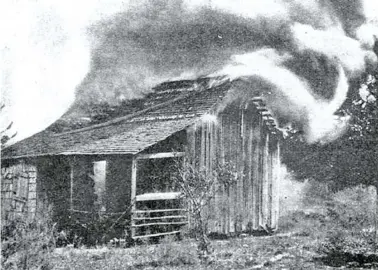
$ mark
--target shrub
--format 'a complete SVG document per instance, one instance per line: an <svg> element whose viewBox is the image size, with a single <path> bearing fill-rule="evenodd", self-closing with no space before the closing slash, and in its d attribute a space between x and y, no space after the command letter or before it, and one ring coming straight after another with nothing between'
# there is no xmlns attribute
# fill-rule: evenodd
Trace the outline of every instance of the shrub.
<svg viewBox="0 0 378 270"><path fill-rule="evenodd" d="M208 262L213 251L208 236L208 224L209 214L207 210L209 203L214 197L217 191L223 186L228 186L236 183L238 176L236 169L236 165L226 161L224 164L217 164L211 169L190 163L190 160L184 160L181 164L179 161L176 165L176 175L174 175L174 181L179 187L189 206L189 213L193 222L194 234L198 244L197 246L198 256L203 262Z"/></svg>
<svg viewBox="0 0 378 270"><path fill-rule="evenodd" d="M326 216L320 213L306 213L303 211L293 211L295 212L288 213L284 216L280 217L279 223L280 227L279 228L280 232L290 232L296 235L301 236L312 236L316 238L322 237L324 234L325 228L327 224Z"/></svg>
<svg viewBox="0 0 378 270"><path fill-rule="evenodd" d="M375 207L375 197L374 190L365 186L360 185L355 187L345 189L336 193L333 197L333 205L328 206L328 214L333 220L338 225L344 229L351 229L358 230L367 229L373 227L374 223Z"/></svg>
<svg viewBox="0 0 378 270"><path fill-rule="evenodd" d="M340 266L352 262L361 265L378 261L375 254L375 246L374 219L375 194L372 189L364 186L357 186L339 191L332 196L332 201L328 203L327 216L328 230L325 240L319 245L319 253L323 255L323 260L328 264L335 266Z"/></svg>
<svg viewBox="0 0 378 270"><path fill-rule="evenodd" d="M39 214L35 219L30 219L19 217L9 222L1 228L2 269L52 269L51 265L49 263L49 257L52 251L55 247L55 237L56 235L55 226L50 219Z"/></svg>
<svg viewBox="0 0 378 270"><path fill-rule="evenodd" d="M68 242L73 243L75 247L83 245L90 247L107 244L113 239L117 239L118 237L122 237L126 238L128 244L132 243L130 237L129 239L129 234L125 231L125 227L129 226L129 221L126 215L117 216L110 216L94 214L92 217L85 220L73 219L73 222L67 230L66 234L68 235Z"/></svg>
<svg viewBox="0 0 378 270"><path fill-rule="evenodd" d="M374 234L370 232L365 232L363 231L351 233L349 232L346 233L342 231L336 231L338 232L333 232L328 236L324 242L320 247L320 252L326 255L336 255L351 254L353 255L374 253Z"/></svg>
<svg viewBox="0 0 378 270"><path fill-rule="evenodd" d="M373 252L375 251L374 234L373 232L357 231L359 232L339 231L334 232L330 233L323 243L319 247L319 253L323 255L322 259L324 263L334 266L340 266L345 265L350 263L354 263L359 266L369 263L377 263L378 261L377 255Z"/></svg>

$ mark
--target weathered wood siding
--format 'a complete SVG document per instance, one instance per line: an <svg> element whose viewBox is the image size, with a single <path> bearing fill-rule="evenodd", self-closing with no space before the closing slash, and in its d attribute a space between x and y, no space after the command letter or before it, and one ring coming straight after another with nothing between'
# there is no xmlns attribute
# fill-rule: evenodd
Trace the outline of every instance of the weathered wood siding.
<svg viewBox="0 0 378 270"><path fill-rule="evenodd" d="M203 120L188 128L188 154L197 165L208 170L215 169L215 166L226 166L237 175L237 181L231 185L221 186L208 207L209 231L226 234L265 229L273 229L277 228L278 210L278 191L277 187L279 162L279 135L274 126L274 122L259 99L248 102L236 102L227 106L226 109L212 117L204 117Z"/></svg>
<svg viewBox="0 0 378 270"><path fill-rule="evenodd" d="M71 198L70 208L83 217L86 215L91 218L90 214L101 212L112 214L117 213L121 213L127 210L130 204L131 164L131 158L125 155L121 156L116 155L112 156L78 156L70 158L71 172L71 184L70 188L71 192L70 196ZM94 161L106 161L106 169L104 183L103 199L99 201L99 198L95 191L96 188L94 178Z"/></svg>
<svg viewBox="0 0 378 270"><path fill-rule="evenodd" d="M73 157L70 162L72 173L72 177L71 182L72 186L71 188L72 192L70 196L72 197L72 201L70 207L74 210L91 213L91 212L98 211L95 206L96 198L94 187L94 182L91 176L93 173L93 163L92 159L84 156L85 157ZM83 214L80 215L83 216Z"/></svg>
<svg viewBox="0 0 378 270"><path fill-rule="evenodd" d="M95 213L105 209L105 212L110 214L123 212L130 208L131 186L131 157L124 155L114 155L112 156L72 156L68 157L60 156L41 157L30 160L14 161L10 164L2 163L1 197L2 201L2 221L12 220L16 215L22 214L33 217L36 211L47 214L47 210L50 209L51 218L58 223L60 228L66 227L75 219L89 222ZM100 202L95 192L94 171L94 161L107 160L104 199Z"/></svg>
<svg viewBox="0 0 378 270"><path fill-rule="evenodd" d="M17 161L10 164L2 164L1 173L1 218L2 222L11 220L18 215L26 215L30 217L33 217L36 211L37 197L37 170L35 165L33 164L22 161Z"/></svg>
<svg viewBox="0 0 378 270"><path fill-rule="evenodd" d="M58 229L62 229L69 225L70 213L69 211L70 207L70 164L68 159L65 157L54 156L56 157L43 157L36 159L38 176L37 183L37 208L41 211L45 211L50 208L52 210L52 214L51 218L58 223Z"/></svg>
<svg viewBox="0 0 378 270"><path fill-rule="evenodd" d="M107 160L106 188L106 196L105 200L106 204L106 211L110 213L116 213L123 212L130 208L131 196L131 179L132 159L127 156L117 156L113 157L109 157Z"/></svg>

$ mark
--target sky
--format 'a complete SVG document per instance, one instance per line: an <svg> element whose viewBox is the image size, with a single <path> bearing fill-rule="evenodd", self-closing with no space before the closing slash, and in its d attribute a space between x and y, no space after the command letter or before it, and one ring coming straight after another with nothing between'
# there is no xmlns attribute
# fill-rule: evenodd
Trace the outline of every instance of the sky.
<svg viewBox="0 0 378 270"><path fill-rule="evenodd" d="M1 128L7 126L10 121L14 122L12 132L18 131L14 141L18 141L46 128L60 117L74 101L76 88L83 80L91 68L91 53L95 48L97 40L87 31L90 27L110 18L116 14L130 8L130 1L114 0L82 0L78 1L66 0L3 0L0 4L0 79L1 101L6 106L1 113ZM226 10L241 16L249 16L248 11L253 9L257 15L262 14L268 17L282 16L280 1L271 0L267 1L237 1L215 0L208 3L216 3L217 8ZM367 44L373 42L372 32L378 33L378 2L374 0L364 0L364 7L365 15L374 27L370 25L360 29L356 35ZM192 0L186 2L189 9L204 5L204 1ZM314 1L302 0L303 5L311 5Z"/></svg>
<svg viewBox="0 0 378 270"><path fill-rule="evenodd" d="M13 121L12 133L17 131L16 141L30 136L37 132L42 130L59 118L75 99L75 87L82 81L89 69L90 59L91 41L86 32L88 26L113 14L120 11L123 7L124 2L108 0L52 1L47 0L39 1L34 0L12 1L5 0L0 2L0 41L1 55L0 72L1 102L6 105L1 113L1 126L4 127Z"/></svg>

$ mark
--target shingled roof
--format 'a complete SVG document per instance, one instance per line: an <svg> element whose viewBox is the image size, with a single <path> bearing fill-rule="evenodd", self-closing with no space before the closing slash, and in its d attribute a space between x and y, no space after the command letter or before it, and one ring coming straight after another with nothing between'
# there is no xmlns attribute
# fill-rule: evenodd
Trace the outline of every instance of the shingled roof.
<svg viewBox="0 0 378 270"><path fill-rule="evenodd" d="M143 99L137 111L115 119L96 125L61 133L54 133L47 129L4 149L2 155L2 159L7 159L53 155L78 155L101 154L135 154L151 146L175 133L188 127L219 104L230 89L230 81L223 79L207 79L191 81L167 82L156 87L153 92Z"/></svg>

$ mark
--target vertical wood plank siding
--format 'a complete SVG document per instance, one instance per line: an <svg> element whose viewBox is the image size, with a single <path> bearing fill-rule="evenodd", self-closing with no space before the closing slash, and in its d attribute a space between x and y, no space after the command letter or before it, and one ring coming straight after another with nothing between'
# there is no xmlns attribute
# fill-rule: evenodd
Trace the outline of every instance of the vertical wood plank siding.
<svg viewBox="0 0 378 270"><path fill-rule="evenodd" d="M73 210L74 208L73 202L74 190L74 157L72 160L71 158L69 163L70 167L70 210Z"/></svg>
<svg viewBox="0 0 378 270"><path fill-rule="evenodd" d="M272 182L273 180L272 196L273 200L272 205L272 228L278 228L279 208L279 191L280 169L280 141L278 136L280 136L277 134L275 135L274 150L272 154L273 158L273 175Z"/></svg>
<svg viewBox="0 0 378 270"><path fill-rule="evenodd" d="M246 190L247 196L246 195L247 211L247 230L252 230L253 208L253 173L252 175L253 167L253 143L254 145L253 138L253 121L254 119L252 114L247 112L251 109L251 104L248 103L246 110L246 127L247 125L245 136L246 144L246 148L244 149L246 157L246 164L244 172L246 178L247 186Z"/></svg>
<svg viewBox="0 0 378 270"><path fill-rule="evenodd" d="M252 154L253 160L253 198L252 197L253 205L253 224L252 229L255 230L259 229L260 212L259 208L260 202L260 196L261 168L260 164L262 139L261 124L262 126L261 119L261 115L256 114L256 120L254 123L254 128L253 139L255 142L254 146L254 150Z"/></svg>
<svg viewBox="0 0 378 270"><path fill-rule="evenodd" d="M133 157L132 162L131 181L131 198L132 208L132 212L135 212L136 208L136 201L135 203L136 195L136 188L137 182L136 184L137 176L137 161L135 157ZM135 226L134 228L135 223L134 219L131 219L131 234L133 238L135 235Z"/></svg>
<svg viewBox="0 0 378 270"><path fill-rule="evenodd" d="M209 171L218 166L224 166L233 167L238 177L237 182L233 185L217 187L218 191L208 207L209 227L209 232L228 234L238 233L246 231L277 228L278 212L278 205L279 157L279 135L274 126L273 121L260 99L231 104L224 110L216 115L216 121L209 121L203 120L188 128L188 155L198 161L198 165Z"/></svg>

